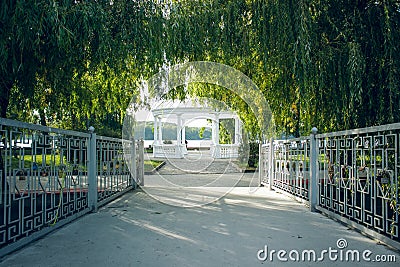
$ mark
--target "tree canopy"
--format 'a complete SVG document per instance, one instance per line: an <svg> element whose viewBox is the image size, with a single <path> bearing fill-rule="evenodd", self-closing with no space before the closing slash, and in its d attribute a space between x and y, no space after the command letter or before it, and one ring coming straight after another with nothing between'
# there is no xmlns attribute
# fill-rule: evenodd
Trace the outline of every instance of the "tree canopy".
<svg viewBox="0 0 400 267"><path fill-rule="evenodd" d="M232 66L247 75L257 84L270 105L278 132L296 136L308 133L314 125L322 132L369 126L400 121L400 3L395 0L234 0L184 0L180 1L122 0L75 1L37 0L5 0L0 3L0 116L81 130L92 124L102 133L118 135L130 98L138 96L138 83L159 71L162 66L191 61L212 61ZM257 120L241 98L218 86L199 84L193 86L192 95L211 97L223 102L239 113L248 130L256 136ZM175 93L170 93L168 97L184 97L178 87Z"/></svg>

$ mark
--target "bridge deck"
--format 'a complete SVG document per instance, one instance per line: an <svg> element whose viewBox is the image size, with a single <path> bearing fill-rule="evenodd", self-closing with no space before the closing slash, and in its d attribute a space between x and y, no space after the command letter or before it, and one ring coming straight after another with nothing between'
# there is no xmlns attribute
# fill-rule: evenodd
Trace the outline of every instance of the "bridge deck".
<svg viewBox="0 0 400 267"><path fill-rule="evenodd" d="M268 251L284 249L288 253L284 257L289 258L290 250L297 250L300 254L300 262L292 262L292 266L381 266L376 262L354 261L347 262L339 258L335 261L329 260L329 255L325 253L323 262L301 261L303 251L315 250L317 259L324 249L338 250L337 240L343 238L347 241L347 247L342 250L344 254L348 250L359 250L361 258L363 251L369 249L372 253L369 258L374 259L375 255L395 255L397 263L381 263L382 266L397 266L400 259L399 254L352 230L317 213L311 213L305 206L266 188L235 187L229 194L210 204L198 207L184 208L163 204L152 198L141 190L132 191L100 209L98 213L89 214L38 241L3 259L0 266L144 266L260 266L261 262L257 257L258 251L268 246ZM197 189L197 193L211 194L227 189L222 187ZM275 252L272 263L268 258L263 264L274 266L285 265L289 263L280 261ZM290 256L295 257L294 251Z"/></svg>

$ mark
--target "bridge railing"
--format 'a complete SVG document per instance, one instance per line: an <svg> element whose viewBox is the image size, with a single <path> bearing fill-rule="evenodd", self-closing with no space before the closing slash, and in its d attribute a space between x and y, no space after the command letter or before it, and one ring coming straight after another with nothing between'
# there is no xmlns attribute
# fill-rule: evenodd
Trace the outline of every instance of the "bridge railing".
<svg viewBox="0 0 400 267"><path fill-rule="evenodd" d="M130 169L143 169L143 160L138 160L143 153L143 145L139 142L98 136L94 133L87 133L58 129L0 118L0 256L4 255L79 217L91 211L96 211L99 205L103 205L123 193L136 187L144 178L139 176L142 172L133 171L135 175L131 175ZM124 154L124 149L132 152Z"/></svg>
<svg viewBox="0 0 400 267"><path fill-rule="evenodd" d="M399 201L400 165L400 123L375 127L323 134L313 134L304 138L284 140L274 140L262 145L260 155L260 182L273 188L287 193L294 197L307 203L312 210L318 210L331 216L387 243L391 243L395 240L394 246L400 247L399 226L400 205Z"/></svg>

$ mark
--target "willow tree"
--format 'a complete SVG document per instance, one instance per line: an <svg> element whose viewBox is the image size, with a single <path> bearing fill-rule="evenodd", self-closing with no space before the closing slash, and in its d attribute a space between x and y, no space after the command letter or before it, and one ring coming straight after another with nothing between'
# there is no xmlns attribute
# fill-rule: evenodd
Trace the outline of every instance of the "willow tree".
<svg viewBox="0 0 400 267"><path fill-rule="evenodd" d="M2 96L0 106L0 116L6 117L11 94L18 95L27 100L20 103L24 108L30 107L37 110L39 114L44 116L43 106L55 112L60 108L59 103L66 100L70 93L70 83L74 75L79 75L99 62L108 55L107 48L108 32L103 26L103 22L106 17L99 4L89 1L46 1L42 0L32 1L9 0L0 2L0 21L1 25L0 38L0 66L1 78L0 91Z"/></svg>
<svg viewBox="0 0 400 267"><path fill-rule="evenodd" d="M145 77L158 70L163 61L163 46L160 42L164 31L162 23L163 17L162 6L150 1L52 1L38 0L36 1L5 1L1 3L0 59L1 63L1 115L29 121L36 121L35 114L39 115L39 122L45 124L49 121L63 127L81 130L92 124L107 128L120 128L124 111L136 88L135 83L140 78Z"/></svg>
<svg viewBox="0 0 400 267"><path fill-rule="evenodd" d="M214 61L234 67L249 76L259 87L268 101L273 112L278 132L296 136L308 133L311 126L316 126L323 132L399 121L400 91L400 49L400 4L394 0L379 1L373 0L332 0L328 1L314 0L240 0L152 1L148 0L136 1L35 1L7 0L0 3L0 67L1 117L14 110L23 110L15 104L19 98L23 106L39 112L45 107L45 118L55 117L59 122L75 121L74 127L82 128L89 123L97 123L100 127L110 121L117 123L109 128L117 128L129 97L137 93L135 82L148 78L163 66L190 61ZM193 94L223 101L240 113L250 131L257 132L257 120L240 97L218 86L194 85ZM185 97L178 92L167 97ZM7 108L12 95L13 108ZM118 88L125 88L128 93L121 93Z"/></svg>

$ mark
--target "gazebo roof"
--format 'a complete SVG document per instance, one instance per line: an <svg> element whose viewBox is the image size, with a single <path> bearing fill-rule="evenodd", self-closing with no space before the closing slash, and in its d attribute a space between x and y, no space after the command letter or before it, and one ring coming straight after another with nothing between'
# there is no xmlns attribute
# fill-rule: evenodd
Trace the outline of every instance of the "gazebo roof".
<svg viewBox="0 0 400 267"><path fill-rule="evenodd" d="M182 117L190 117L202 115L206 118L213 117L213 114L218 114L220 119L227 118L232 118L236 116L236 113L225 109L218 109L210 104L209 101L202 101L202 103L197 99L185 99L184 101L176 100L165 100L159 101L151 111L153 114L153 116L170 117L174 117L179 115Z"/></svg>

